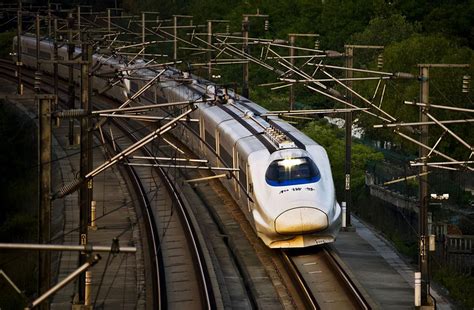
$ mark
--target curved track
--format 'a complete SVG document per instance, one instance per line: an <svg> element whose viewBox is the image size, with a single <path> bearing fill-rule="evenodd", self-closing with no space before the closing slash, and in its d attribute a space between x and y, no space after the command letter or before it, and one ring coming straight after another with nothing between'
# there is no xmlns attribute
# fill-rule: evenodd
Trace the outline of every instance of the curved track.
<svg viewBox="0 0 474 310"><path fill-rule="evenodd" d="M189 210L178 192L174 187L172 178L161 168L139 167L125 165L134 185L140 194L143 206L142 210L152 236L149 243L154 244L150 250L150 262L157 273L154 288L155 293L161 292L160 301L154 309L170 307L175 308L215 308L216 304L203 255L202 246L197 240ZM364 297L364 293L359 290L342 267L340 261L329 247L315 247L302 250L281 251L281 260L290 275L298 289L306 308L321 309L371 309L371 305ZM141 123L135 122L113 121L110 125L122 134L122 139L114 139L115 147L125 148L150 131ZM102 109L115 107L116 103L109 98L101 97L100 104ZM153 147L140 150L142 156L158 156L158 148ZM6 74L3 70L0 74L12 76L15 67L9 62L10 70ZM33 83L33 77L24 77L28 79ZM0 67L7 63L0 61ZM180 304L184 295L186 300ZM189 287L188 283L195 283ZM60 87L60 91L66 91Z"/></svg>
<svg viewBox="0 0 474 310"><path fill-rule="evenodd" d="M184 201L167 172L161 168L136 167L127 166L128 170L133 171L134 178L140 180L144 191L153 196L154 203L150 205L148 211L154 222L160 242L156 253L160 258L160 271L164 276L166 289L162 289L162 298L166 298L166 304L170 307L177 307L181 308L185 306L192 308L200 307L209 309L214 307L214 300L212 288L203 255L202 246L199 242L195 229ZM127 123L113 121L114 126L133 143L139 140L139 133ZM157 156L149 148L145 147L141 151L143 156L153 157ZM120 145L124 142L115 140L116 145ZM167 190L162 190L163 186Z"/></svg>
<svg viewBox="0 0 474 310"><path fill-rule="evenodd" d="M134 188L138 199L140 203L147 240L149 256L148 261L149 269L145 270L146 275L152 283L153 294L151 309L180 308L199 308L208 309L215 308L215 300L213 294L213 289L208 272L202 249L204 245L199 243L197 235L197 229L191 218L183 199L170 178L162 168L145 169L125 165L131 184ZM140 130L134 129L130 124L114 121L112 126L122 134L121 139L113 139L107 134L103 135L110 144L109 148L118 151L137 141L140 137ZM14 76L15 67L10 61L0 60L0 75L17 82ZM23 81L25 86L33 88L35 75L27 70L23 70ZM115 107L116 102L101 96L100 104L109 108ZM42 81L47 91L51 91L53 83L45 75ZM67 88L60 84L59 89L59 103L67 93ZM155 156L149 149L145 148L140 151L145 156ZM135 123L135 128L144 126ZM154 181L147 183L150 178Z"/></svg>

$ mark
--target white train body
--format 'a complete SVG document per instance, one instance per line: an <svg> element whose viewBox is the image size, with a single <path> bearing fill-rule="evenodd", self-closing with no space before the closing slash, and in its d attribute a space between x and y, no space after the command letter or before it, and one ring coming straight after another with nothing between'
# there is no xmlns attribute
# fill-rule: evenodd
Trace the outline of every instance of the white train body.
<svg viewBox="0 0 474 310"><path fill-rule="evenodd" d="M329 161L326 151L322 147L291 125L275 116L262 117L268 111L252 102L231 92L224 94L220 91L216 93L213 86L206 81L190 76L184 82L182 72L172 69L168 69L159 83L146 91L142 97L142 102L173 102L187 100L195 100L217 96L225 99L214 101L197 103L198 108L190 116L199 122L191 122L186 126L178 126L173 132L195 152L209 161L209 165L238 169L231 178L219 178L238 204L257 234L268 247L275 248L305 247L333 242L340 228L341 222L341 209L335 198L335 190ZM109 90L105 93L122 102L126 99L124 93L134 94L147 81L131 80ZM36 48L36 40L26 36L22 38L23 52ZM36 67L36 58L27 53L22 55L25 65ZM103 88L108 84L104 79L94 78L93 89L98 90ZM105 67L114 68L123 68L122 64L112 58L105 62ZM46 59L46 53L52 54L52 44L42 41L41 48ZM141 70L134 74L150 78L157 74L149 70ZM60 65L59 73L62 78L67 78L67 67ZM67 52L65 48L59 48L59 56L67 60ZM42 67L45 71L52 72L52 65ZM181 77L181 82L170 77ZM94 55L94 63L100 58Z"/></svg>
<svg viewBox="0 0 474 310"><path fill-rule="evenodd" d="M230 92L228 103L201 103L192 117L199 120L199 128L194 124L194 131L210 146L212 150L186 131L179 133L193 150L209 160L211 165L240 169L234 179L220 179L238 203L257 234L267 246L274 248L304 247L333 242L340 228L341 209L335 198L335 190L329 160L323 147L283 120L271 116L266 118L258 116L268 111L247 99ZM167 98L171 101L200 100L207 91L205 83L193 80L192 84L180 84L172 81L162 84L160 96ZM284 141L281 146L271 140L264 128L273 128L290 138L291 142Z"/></svg>

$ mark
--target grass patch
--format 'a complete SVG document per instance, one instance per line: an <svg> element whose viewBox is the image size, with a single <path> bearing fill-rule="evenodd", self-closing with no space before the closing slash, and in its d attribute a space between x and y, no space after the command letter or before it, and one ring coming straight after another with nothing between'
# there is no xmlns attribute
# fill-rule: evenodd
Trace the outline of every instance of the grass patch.
<svg viewBox="0 0 474 310"><path fill-rule="evenodd" d="M446 267L441 267L433 272L433 276L434 280L443 285L449 292L450 297L457 301L461 303L461 309L474 309L474 277L462 275L457 273L451 269Z"/></svg>
<svg viewBox="0 0 474 310"><path fill-rule="evenodd" d="M398 251L403 255L409 258L413 261L416 261L418 253L418 247L416 242L408 241L409 240L404 240L397 235L395 234L391 234L393 235L388 236L389 239L397 250Z"/></svg>

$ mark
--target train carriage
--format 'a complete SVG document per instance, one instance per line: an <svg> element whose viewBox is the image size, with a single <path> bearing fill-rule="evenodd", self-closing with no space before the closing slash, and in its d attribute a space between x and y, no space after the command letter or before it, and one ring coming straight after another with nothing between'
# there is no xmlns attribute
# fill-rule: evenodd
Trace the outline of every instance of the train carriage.
<svg viewBox="0 0 474 310"><path fill-rule="evenodd" d="M145 91L142 97L142 102L155 102L200 101L204 98L211 99L218 96L218 100L197 103L198 108L191 114L191 118L199 120L199 123L191 122L186 127L180 126L173 132L180 138L195 152L209 161L211 166L223 166L238 169L232 178L224 178L220 179L238 204L257 234L268 247L275 248L305 247L333 242L340 228L341 222L341 209L336 200L330 164L325 149L294 127L276 116L264 116L267 110L253 102L230 91L218 90L208 82L169 67L158 84ZM104 94L123 102L139 90L157 72L145 69L136 71L135 75L143 79L127 79L126 72L124 81L107 90ZM36 68L36 51L33 58L32 52L36 47L36 40L28 36L22 36L22 58L25 65ZM114 57L103 58L99 55L94 55L93 60L95 67L100 61L102 66L97 72L123 69L125 65ZM41 41L40 57L52 59L52 44L47 41ZM110 81L105 78L94 77L92 83L93 90L100 93ZM69 78L67 66L59 65L59 76L65 79ZM66 46L58 49L59 57L67 58ZM40 67L47 72L52 73L52 64ZM79 82L80 70L75 67L75 80ZM143 62L137 62L135 66L141 66ZM74 52L79 55L80 50Z"/></svg>

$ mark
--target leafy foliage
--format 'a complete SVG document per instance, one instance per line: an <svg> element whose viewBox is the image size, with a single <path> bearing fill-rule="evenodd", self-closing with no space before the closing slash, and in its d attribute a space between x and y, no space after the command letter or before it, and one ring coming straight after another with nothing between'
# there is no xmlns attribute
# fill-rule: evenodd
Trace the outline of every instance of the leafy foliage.
<svg viewBox="0 0 474 310"><path fill-rule="evenodd" d="M0 137L3 142L0 146L0 161L5 164L0 165L0 192L2 211L0 214L0 240L11 242L13 237L17 240L32 240L36 232L36 228L35 221L32 210L36 210L37 184L36 154L37 154L35 138L35 127L32 121L27 118L18 116L14 110L6 104L0 102Z"/></svg>
<svg viewBox="0 0 474 310"><path fill-rule="evenodd" d="M3 58L10 58L9 53L12 52L12 45L13 37L16 35L12 32L3 32L1 33L0 34L0 57Z"/></svg>
<svg viewBox="0 0 474 310"><path fill-rule="evenodd" d="M318 122L314 121L306 125L303 131L310 137L326 149L330 160L337 193L339 198L343 194L345 177L344 168L345 150L344 131L332 125L327 124L323 121ZM352 146L352 180L351 185L354 192L354 197L356 197L362 192L365 182L365 173L368 162L375 161L379 161L383 159L383 155L362 144L355 142Z"/></svg>
<svg viewBox="0 0 474 310"><path fill-rule="evenodd" d="M438 268L434 273L434 279L439 282L449 290L451 297L462 303L464 309L472 309L474 306L474 295L471 293L474 289L474 277L470 276L466 276L460 275L447 268Z"/></svg>

